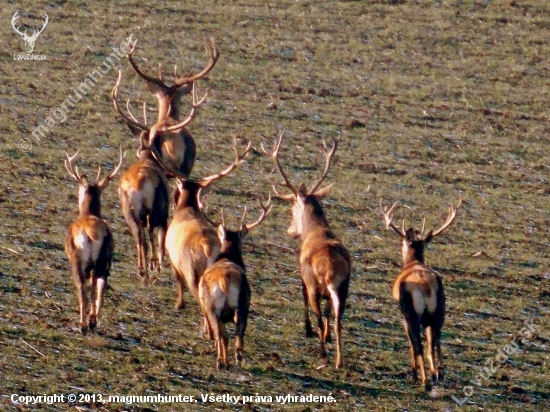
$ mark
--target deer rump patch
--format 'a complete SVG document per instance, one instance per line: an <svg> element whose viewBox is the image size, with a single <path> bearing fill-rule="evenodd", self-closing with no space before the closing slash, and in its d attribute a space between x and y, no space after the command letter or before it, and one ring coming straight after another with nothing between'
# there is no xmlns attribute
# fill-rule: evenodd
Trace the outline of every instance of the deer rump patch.
<svg viewBox="0 0 550 412"><path fill-rule="evenodd" d="M402 297L401 294L406 293L411 296L414 309L420 317L426 309L431 314L435 312L437 305L438 282L436 273L428 269L422 265L415 265L402 273L396 280L393 287L393 296L396 301L400 301Z"/></svg>
<svg viewBox="0 0 550 412"><path fill-rule="evenodd" d="M79 251L81 262L84 268L88 266L89 262L97 260L101 251L103 240L107 235L108 227L104 220L93 216L89 216L84 219L79 220L72 225L71 230L73 237L73 246Z"/></svg>
<svg viewBox="0 0 550 412"><path fill-rule="evenodd" d="M241 292L241 283L243 271L241 267L230 261L222 260L209 267L201 279L200 298L204 305L211 308L218 319L222 322L227 322L232 321L236 310L239 306L239 296Z"/></svg>

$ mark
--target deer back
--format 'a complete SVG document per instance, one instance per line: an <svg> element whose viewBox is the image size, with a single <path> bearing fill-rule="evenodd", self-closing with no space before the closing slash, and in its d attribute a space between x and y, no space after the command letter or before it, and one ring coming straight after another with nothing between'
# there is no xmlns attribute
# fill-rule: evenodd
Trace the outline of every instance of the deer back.
<svg viewBox="0 0 550 412"><path fill-rule="evenodd" d="M199 211L191 207L185 207L176 210L167 232L166 237L166 244L167 250L173 265L182 272L188 274L194 272L200 277L208 265L212 263L218 254L220 249L220 243L215 229L213 228Z"/></svg>
<svg viewBox="0 0 550 412"><path fill-rule="evenodd" d="M217 317L223 322L227 322L232 320L232 313L225 317L223 315L224 311L232 311L239 307L241 292L246 292L250 293L247 279L243 268L233 262L226 259L222 259L217 261L205 271L199 283L199 297L202 306L212 308Z"/></svg>
<svg viewBox="0 0 550 412"><path fill-rule="evenodd" d="M119 195L123 208L129 207L139 216L148 212L162 213L167 215L168 203L168 185L166 179L165 174L162 170L152 158L144 157L139 161L133 164L121 177L119 181Z"/></svg>
<svg viewBox="0 0 550 412"><path fill-rule="evenodd" d="M395 301L399 302L407 295L412 298L413 305L418 315L422 315L425 309L430 313L434 313L438 303L438 296L442 291L442 284L439 275L427 265L416 261L405 267L398 276L394 282L392 288L392 295Z"/></svg>

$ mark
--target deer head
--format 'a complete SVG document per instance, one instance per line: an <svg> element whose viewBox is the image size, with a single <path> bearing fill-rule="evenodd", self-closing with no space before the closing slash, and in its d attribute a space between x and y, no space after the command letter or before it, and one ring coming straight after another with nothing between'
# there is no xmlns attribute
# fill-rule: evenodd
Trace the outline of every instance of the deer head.
<svg viewBox="0 0 550 412"><path fill-rule="evenodd" d="M169 118L177 117L177 105L179 96L189 92L189 86L193 86L195 81L200 79L210 72L215 65L219 56L218 50L213 39L211 39L207 42L206 46L210 59L206 66L198 73L187 76L177 77L177 65L174 69L174 81L171 85L167 85L164 81L162 73L162 68L160 64L158 70L158 77L151 76L142 71L133 58L133 53L138 40L131 41L128 51L126 52L128 60L133 68L139 76L146 80L149 90L154 93L159 102L159 112L158 121L160 125Z"/></svg>
<svg viewBox="0 0 550 412"><path fill-rule="evenodd" d="M75 154L71 156L67 153L64 162L65 167L71 177L72 177L79 183L79 208L80 214L91 214L101 217L100 206L100 198L101 192L108 184L112 178L114 178L121 168L123 159L125 155L120 147L120 157L119 162L113 171L102 179L100 179L101 173L101 167L98 168L97 178L95 183L89 183L86 175L79 173L78 168L73 165L74 160L78 154L78 149Z"/></svg>
<svg viewBox="0 0 550 412"><path fill-rule="evenodd" d="M25 42L26 53L30 55L33 51L35 46L35 42L37 38L45 28L48 23L49 19L47 13L44 17L44 21L41 29L37 30L33 30L32 36L27 34L27 28L25 31L21 31L19 27L15 24L20 17L17 11L13 16L11 22L13 28L22 38Z"/></svg>
<svg viewBox="0 0 550 412"><path fill-rule="evenodd" d="M223 208L221 212L221 223L217 223L213 221L207 216L204 208L204 204L202 200L202 188L197 194L197 198L199 209L208 222L213 226L218 228L218 235L221 245L221 255L230 255L230 259L244 268L244 264L242 261L242 243L249 232L263 222L271 210L271 194L269 194L267 202L265 204L259 199L257 200L262 211L258 219L252 223L245 224L245 219L247 211L246 205L239 225L239 229L235 231L229 230L225 221Z"/></svg>
<svg viewBox="0 0 550 412"><path fill-rule="evenodd" d="M279 136L273 151L270 153L262 146L263 152L274 160L276 166L284 181L280 185L285 186L290 189L292 193L288 194L280 194L274 184L273 189L277 197L284 200L293 201L292 213L293 219L290 226L287 230L288 234L293 237L297 237L301 236L305 229L309 216L322 222L324 226L329 226L318 200L322 199L329 194L333 184L324 187L319 189L321 184L328 174L334 155L341 140L341 134L333 138L333 147L329 150L325 142L322 143L322 151L325 156L325 166L321 176L309 191L303 182L298 188L294 187L283 169L278 158L280 148L285 132L279 130ZM310 212L305 211L310 208Z"/></svg>
<svg viewBox="0 0 550 412"><path fill-rule="evenodd" d="M146 141L141 143L140 149L145 148L149 148L154 140L152 137L164 132L179 132L193 120L199 107L205 102L208 96L208 92L199 100L197 96L195 87L193 82L192 89L192 100L191 109L187 117L183 120L176 124L168 125L166 123L167 112L165 112L162 119L159 111L159 117L157 123L152 126L147 124L147 112L145 102L143 106L143 115L144 119L142 124L130 110L130 104L128 100L127 106L128 115L121 109L118 103L119 92L122 76L121 70L120 72L116 83L111 93L112 102L115 108L130 127L134 129L141 136L140 141L145 137Z"/></svg>
<svg viewBox="0 0 550 412"><path fill-rule="evenodd" d="M383 208L382 203L379 204L384 217L384 221L387 229L391 228L396 233L403 239L402 248L403 266L406 266L409 262L417 261L424 264L424 250L426 245L435 237L441 234L452 224L456 217L457 211L461 206L462 200L460 196L457 206L451 205L447 219L441 227L435 231L431 229L426 235L425 230L425 219L423 219L422 227L420 232L416 231L411 227L405 231L405 222L403 219L401 229L392 222L393 216L393 210L399 202L395 202L391 207Z"/></svg>

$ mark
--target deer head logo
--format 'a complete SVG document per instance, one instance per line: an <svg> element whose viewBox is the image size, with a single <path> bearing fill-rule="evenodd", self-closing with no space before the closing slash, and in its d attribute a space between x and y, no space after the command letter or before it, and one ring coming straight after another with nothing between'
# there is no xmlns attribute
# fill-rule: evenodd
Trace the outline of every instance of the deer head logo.
<svg viewBox="0 0 550 412"><path fill-rule="evenodd" d="M42 28L38 30L33 30L32 36L27 34L27 28L22 32L17 25L17 21L20 16L18 11L13 15L11 23L14 30L20 35L25 42L25 47L27 55L33 52L35 46L35 42L37 38L40 34L45 28L48 23L49 19L47 13L44 17L44 22Z"/></svg>

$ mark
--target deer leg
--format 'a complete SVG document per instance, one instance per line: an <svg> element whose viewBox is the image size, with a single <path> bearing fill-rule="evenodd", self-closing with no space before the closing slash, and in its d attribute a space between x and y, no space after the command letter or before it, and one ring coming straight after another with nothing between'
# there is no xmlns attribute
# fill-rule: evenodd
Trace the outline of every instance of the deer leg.
<svg viewBox="0 0 550 412"><path fill-rule="evenodd" d="M86 287L84 277L80 272L81 263L78 258L76 261L71 264L71 272L76 289L76 293L79 304L79 328L82 334L87 334L86 315L86 309L88 304L86 292Z"/></svg>
<svg viewBox="0 0 550 412"><path fill-rule="evenodd" d="M213 340L214 338L212 332L212 328L206 316L203 316L203 326L202 335L205 340Z"/></svg>
<svg viewBox="0 0 550 412"><path fill-rule="evenodd" d="M426 326L425 329L425 335L427 350L427 357L430 368L430 372L433 383L437 382L438 378L438 373L435 364L434 360L435 356L435 349L434 332L432 326Z"/></svg>
<svg viewBox="0 0 550 412"><path fill-rule="evenodd" d="M79 301L79 308L80 312L79 327L82 334L86 334L88 330L86 322L86 311L88 304L88 300L85 282L78 282L76 285L78 301Z"/></svg>
<svg viewBox="0 0 550 412"><path fill-rule="evenodd" d="M309 304L308 293L307 288L304 282L302 280L302 290L304 302L304 317L305 333L307 338L310 338L315 336L314 332L313 331L309 314Z"/></svg>
<svg viewBox="0 0 550 412"><path fill-rule="evenodd" d="M162 269L164 259L165 251L165 246L166 226L162 227L159 227L157 236L158 244L159 244L158 249L158 262L157 273L160 273Z"/></svg>
<svg viewBox="0 0 550 412"><path fill-rule="evenodd" d="M95 311L94 316L90 315L89 326L93 332L97 326L104 300L104 292L107 281L107 277L101 277L95 278L94 276L94 282L95 284L92 290L95 291ZM94 306L92 304L92 309Z"/></svg>
<svg viewBox="0 0 550 412"><path fill-rule="evenodd" d="M434 345L436 350L437 358L437 375L438 381L442 382L444 378L444 373L442 356L441 349L441 333L439 328L435 327L434 326L433 331L433 337Z"/></svg>
<svg viewBox="0 0 550 412"><path fill-rule="evenodd" d="M308 292L309 298L309 303L313 311L317 318L318 330L318 334L320 341L320 355L324 363L326 363L327 353L326 353L323 327L324 329L324 322L322 316L319 293L312 287Z"/></svg>
<svg viewBox="0 0 550 412"><path fill-rule="evenodd" d="M185 285L185 281L183 276L179 274L179 271L175 268L173 266L173 270L175 274L176 279L177 297L175 308L177 310L181 310L185 308L184 293Z"/></svg>
<svg viewBox="0 0 550 412"><path fill-rule="evenodd" d="M324 338L325 342L332 342L331 333L330 322L330 318L333 304L332 299L329 299L326 303L324 314Z"/></svg>
<svg viewBox="0 0 550 412"><path fill-rule="evenodd" d="M421 383L424 385L426 382L426 377L423 358L423 350L420 331L420 323L415 313L412 317L406 317L404 323L405 330L410 344L411 361L413 369L413 378L416 382L418 378L417 372L420 370Z"/></svg>
<svg viewBox="0 0 550 412"><path fill-rule="evenodd" d="M152 272L158 271L158 259L156 253L155 241L154 228L151 224L150 219L148 219L148 228L149 240L151 247L151 258L149 262L149 270Z"/></svg>
<svg viewBox="0 0 550 412"><path fill-rule="evenodd" d="M248 309L245 311L237 308L235 319L236 317L236 337L235 350L236 362L238 366L242 366L244 359L244 336L247 324L247 315Z"/></svg>
<svg viewBox="0 0 550 412"><path fill-rule="evenodd" d="M97 280L95 274L91 276L91 285L90 289L91 301L91 309L89 315L88 326L91 332L95 332L94 331L97 325L97 310L95 297L94 295L96 290Z"/></svg>
<svg viewBox="0 0 550 412"><path fill-rule="evenodd" d="M146 281L148 277L147 268L147 246L145 236L145 234L141 220L135 218L130 209L123 208L125 209L124 215L128 226L131 232L135 242L137 258L138 276L142 281Z"/></svg>
<svg viewBox="0 0 550 412"><path fill-rule="evenodd" d="M334 318L336 341L336 356L335 367L339 368L343 366L343 362L341 346L341 321L343 313L342 303L338 294L334 286L329 284L328 288L331 298L329 303L333 305L334 311ZM328 315L330 315L330 311L328 311ZM328 327L328 320L327 325Z"/></svg>
<svg viewBox="0 0 550 412"><path fill-rule="evenodd" d="M228 338L225 326L226 325L220 322L219 321L219 326L221 338L220 340L221 346L221 354L222 362L221 360L222 366L226 369L230 368L229 367L227 354L228 346Z"/></svg>
<svg viewBox="0 0 550 412"><path fill-rule="evenodd" d="M217 355L216 366L218 370L224 367L223 360L222 335L222 333L219 320L213 312L211 308L205 309L204 316L208 319L208 323L210 324L212 332L214 337Z"/></svg>

